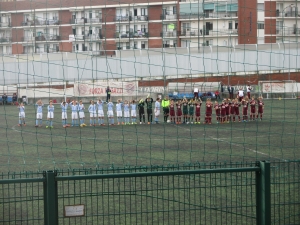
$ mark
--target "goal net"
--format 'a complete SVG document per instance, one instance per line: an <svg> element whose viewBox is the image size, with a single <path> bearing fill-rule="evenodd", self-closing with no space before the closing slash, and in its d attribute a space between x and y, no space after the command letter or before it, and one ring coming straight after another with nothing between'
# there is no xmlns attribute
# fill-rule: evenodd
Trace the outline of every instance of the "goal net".
<svg viewBox="0 0 300 225"><path fill-rule="evenodd" d="M279 81L260 81L258 82L261 96L266 99L278 98L283 99L295 99L297 95L297 84L295 80L281 80Z"/></svg>

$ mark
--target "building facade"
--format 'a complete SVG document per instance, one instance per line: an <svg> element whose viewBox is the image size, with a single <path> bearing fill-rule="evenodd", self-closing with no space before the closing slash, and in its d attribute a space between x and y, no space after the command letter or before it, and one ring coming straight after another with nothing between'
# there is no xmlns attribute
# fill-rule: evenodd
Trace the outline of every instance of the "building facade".
<svg viewBox="0 0 300 225"><path fill-rule="evenodd" d="M298 22L300 15L298 11L297 1L233 0L200 0L163 1L127 0L117 3L105 0L93 1L77 0L75 6L73 1L63 0L15 1L3 0L0 3L0 54L25 54L59 52L81 52L88 51L98 55L109 50L113 55L114 50L161 48L181 47L222 46L234 46L240 44L254 44L292 42L298 42L299 29Z"/></svg>

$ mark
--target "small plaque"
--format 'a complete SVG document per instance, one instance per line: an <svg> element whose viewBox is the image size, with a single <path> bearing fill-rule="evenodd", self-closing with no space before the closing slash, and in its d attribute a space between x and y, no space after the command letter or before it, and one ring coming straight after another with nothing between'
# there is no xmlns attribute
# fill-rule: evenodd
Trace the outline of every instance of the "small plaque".
<svg viewBox="0 0 300 225"><path fill-rule="evenodd" d="M67 217L76 217L83 216L85 215L84 210L85 212L84 207L85 209L84 205L66 205L68 206L64 206L64 216Z"/></svg>

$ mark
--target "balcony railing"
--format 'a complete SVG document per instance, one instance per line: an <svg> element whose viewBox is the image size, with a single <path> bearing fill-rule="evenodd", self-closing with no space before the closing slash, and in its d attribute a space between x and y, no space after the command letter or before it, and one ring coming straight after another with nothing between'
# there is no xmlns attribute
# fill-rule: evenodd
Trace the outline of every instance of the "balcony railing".
<svg viewBox="0 0 300 225"><path fill-rule="evenodd" d="M0 43L11 42L12 40L12 38L10 37L0 37Z"/></svg>
<svg viewBox="0 0 300 225"><path fill-rule="evenodd" d="M184 30L184 28L181 32L181 36L189 36L187 37L196 36L215 36L213 37L221 36L236 35L238 34L238 30L236 29L231 29L213 30L204 30L202 29Z"/></svg>
<svg viewBox="0 0 300 225"><path fill-rule="evenodd" d="M12 25L8 22L1 22L0 25L0 27L10 27Z"/></svg>
<svg viewBox="0 0 300 225"><path fill-rule="evenodd" d="M25 42L31 42L35 41L35 37L31 36L25 36L21 39Z"/></svg>
<svg viewBox="0 0 300 225"><path fill-rule="evenodd" d="M29 20L23 21L21 25L24 26L34 26L51 25L60 25L60 21L57 19L38 19L34 20Z"/></svg>
<svg viewBox="0 0 300 225"><path fill-rule="evenodd" d="M132 16L116 16L115 21L118 22L123 22L132 21Z"/></svg>
<svg viewBox="0 0 300 225"><path fill-rule="evenodd" d="M148 16L146 15L142 16L132 16L132 19L135 21L148 21Z"/></svg>
<svg viewBox="0 0 300 225"><path fill-rule="evenodd" d="M285 28L283 29L276 29L276 32L277 36L298 36L300 33L300 28Z"/></svg>
<svg viewBox="0 0 300 225"><path fill-rule="evenodd" d="M180 19L190 19L213 18L226 19L234 17L237 17L237 12L233 12L231 13L199 13L181 14L179 16Z"/></svg>
<svg viewBox="0 0 300 225"><path fill-rule="evenodd" d="M177 14L168 15L164 14L161 14L160 16L161 20L176 20L177 18Z"/></svg>
<svg viewBox="0 0 300 225"><path fill-rule="evenodd" d="M284 12L282 12L276 11L276 16L279 17L300 17L300 13L296 11Z"/></svg>
<svg viewBox="0 0 300 225"><path fill-rule="evenodd" d="M101 23L102 21L102 19L100 18L82 18L78 19L72 19L70 20L70 24L78 24L93 23Z"/></svg>
<svg viewBox="0 0 300 225"><path fill-rule="evenodd" d="M148 38L149 34L148 36L148 30L146 29L141 30L143 31L137 31L131 32L127 31L123 32L116 32L115 34L115 38Z"/></svg>
<svg viewBox="0 0 300 225"><path fill-rule="evenodd" d="M101 40L102 36L103 35L95 34L89 34L87 35L69 35L69 40L72 41L96 41Z"/></svg>
<svg viewBox="0 0 300 225"><path fill-rule="evenodd" d="M43 35L35 37L35 40L38 41L57 41L61 40L61 37L59 35L47 34L45 35Z"/></svg>
<svg viewBox="0 0 300 225"><path fill-rule="evenodd" d="M162 38L167 38L170 37L168 38L177 37L177 31L163 31L165 32L161 32L160 35Z"/></svg>

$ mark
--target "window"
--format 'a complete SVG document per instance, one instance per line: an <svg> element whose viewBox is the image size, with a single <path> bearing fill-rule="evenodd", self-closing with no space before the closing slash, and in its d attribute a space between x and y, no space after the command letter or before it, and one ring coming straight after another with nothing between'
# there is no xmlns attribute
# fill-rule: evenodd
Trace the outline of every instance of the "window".
<svg viewBox="0 0 300 225"><path fill-rule="evenodd" d="M231 30L232 28L232 21L229 21L228 25L228 29Z"/></svg>
<svg viewBox="0 0 300 225"><path fill-rule="evenodd" d="M76 28L73 28L73 35L76 35Z"/></svg>
<svg viewBox="0 0 300 225"><path fill-rule="evenodd" d="M170 41L164 41L163 44L163 48L169 48L170 46Z"/></svg>
<svg viewBox="0 0 300 225"><path fill-rule="evenodd" d="M90 19L94 16L92 16L92 11L89 11L89 17Z"/></svg>
<svg viewBox="0 0 300 225"><path fill-rule="evenodd" d="M53 15L53 20L58 20L58 16L57 12L54 12Z"/></svg>
<svg viewBox="0 0 300 225"><path fill-rule="evenodd" d="M134 45L134 49L135 49L139 48L137 46L137 42L135 40Z"/></svg>
<svg viewBox="0 0 300 225"><path fill-rule="evenodd" d="M257 27L257 29L264 29L264 23L262 22L258 22Z"/></svg>
<svg viewBox="0 0 300 225"><path fill-rule="evenodd" d="M92 51L93 49L93 44L91 43L89 43L89 51Z"/></svg>
<svg viewBox="0 0 300 225"><path fill-rule="evenodd" d="M173 47L177 47L177 41L174 40L173 43Z"/></svg>
<svg viewBox="0 0 300 225"><path fill-rule="evenodd" d="M183 27L183 31L186 32L190 31L190 23L182 23Z"/></svg>
<svg viewBox="0 0 300 225"><path fill-rule="evenodd" d="M141 16L146 16L147 14L147 9L145 8L141 8Z"/></svg>
<svg viewBox="0 0 300 225"><path fill-rule="evenodd" d="M79 44L76 44L76 51L80 50L79 49Z"/></svg>
<svg viewBox="0 0 300 225"><path fill-rule="evenodd" d="M141 44L141 48L144 49L146 48L145 42L142 41Z"/></svg>
<svg viewBox="0 0 300 225"><path fill-rule="evenodd" d="M257 3L257 11L260 12L264 12L264 3Z"/></svg>
<svg viewBox="0 0 300 225"><path fill-rule="evenodd" d="M175 6L173 6L173 15L177 14L177 7Z"/></svg>
<svg viewBox="0 0 300 225"><path fill-rule="evenodd" d="M82 51L85 51L86 49L85 45L83 43L82 45Z"/></svg>
<svg viewBox="0 0 300 225"><path fill-rule="evenodd" d="M137 16L137 9L134 9L134 16Z"/></svg>
<svg viewBox="0 0 300 225"><path fill-rule="evenodd" d="M146 25L141 25L141 30L143 33L147 32L146 29Z"/></svg>

